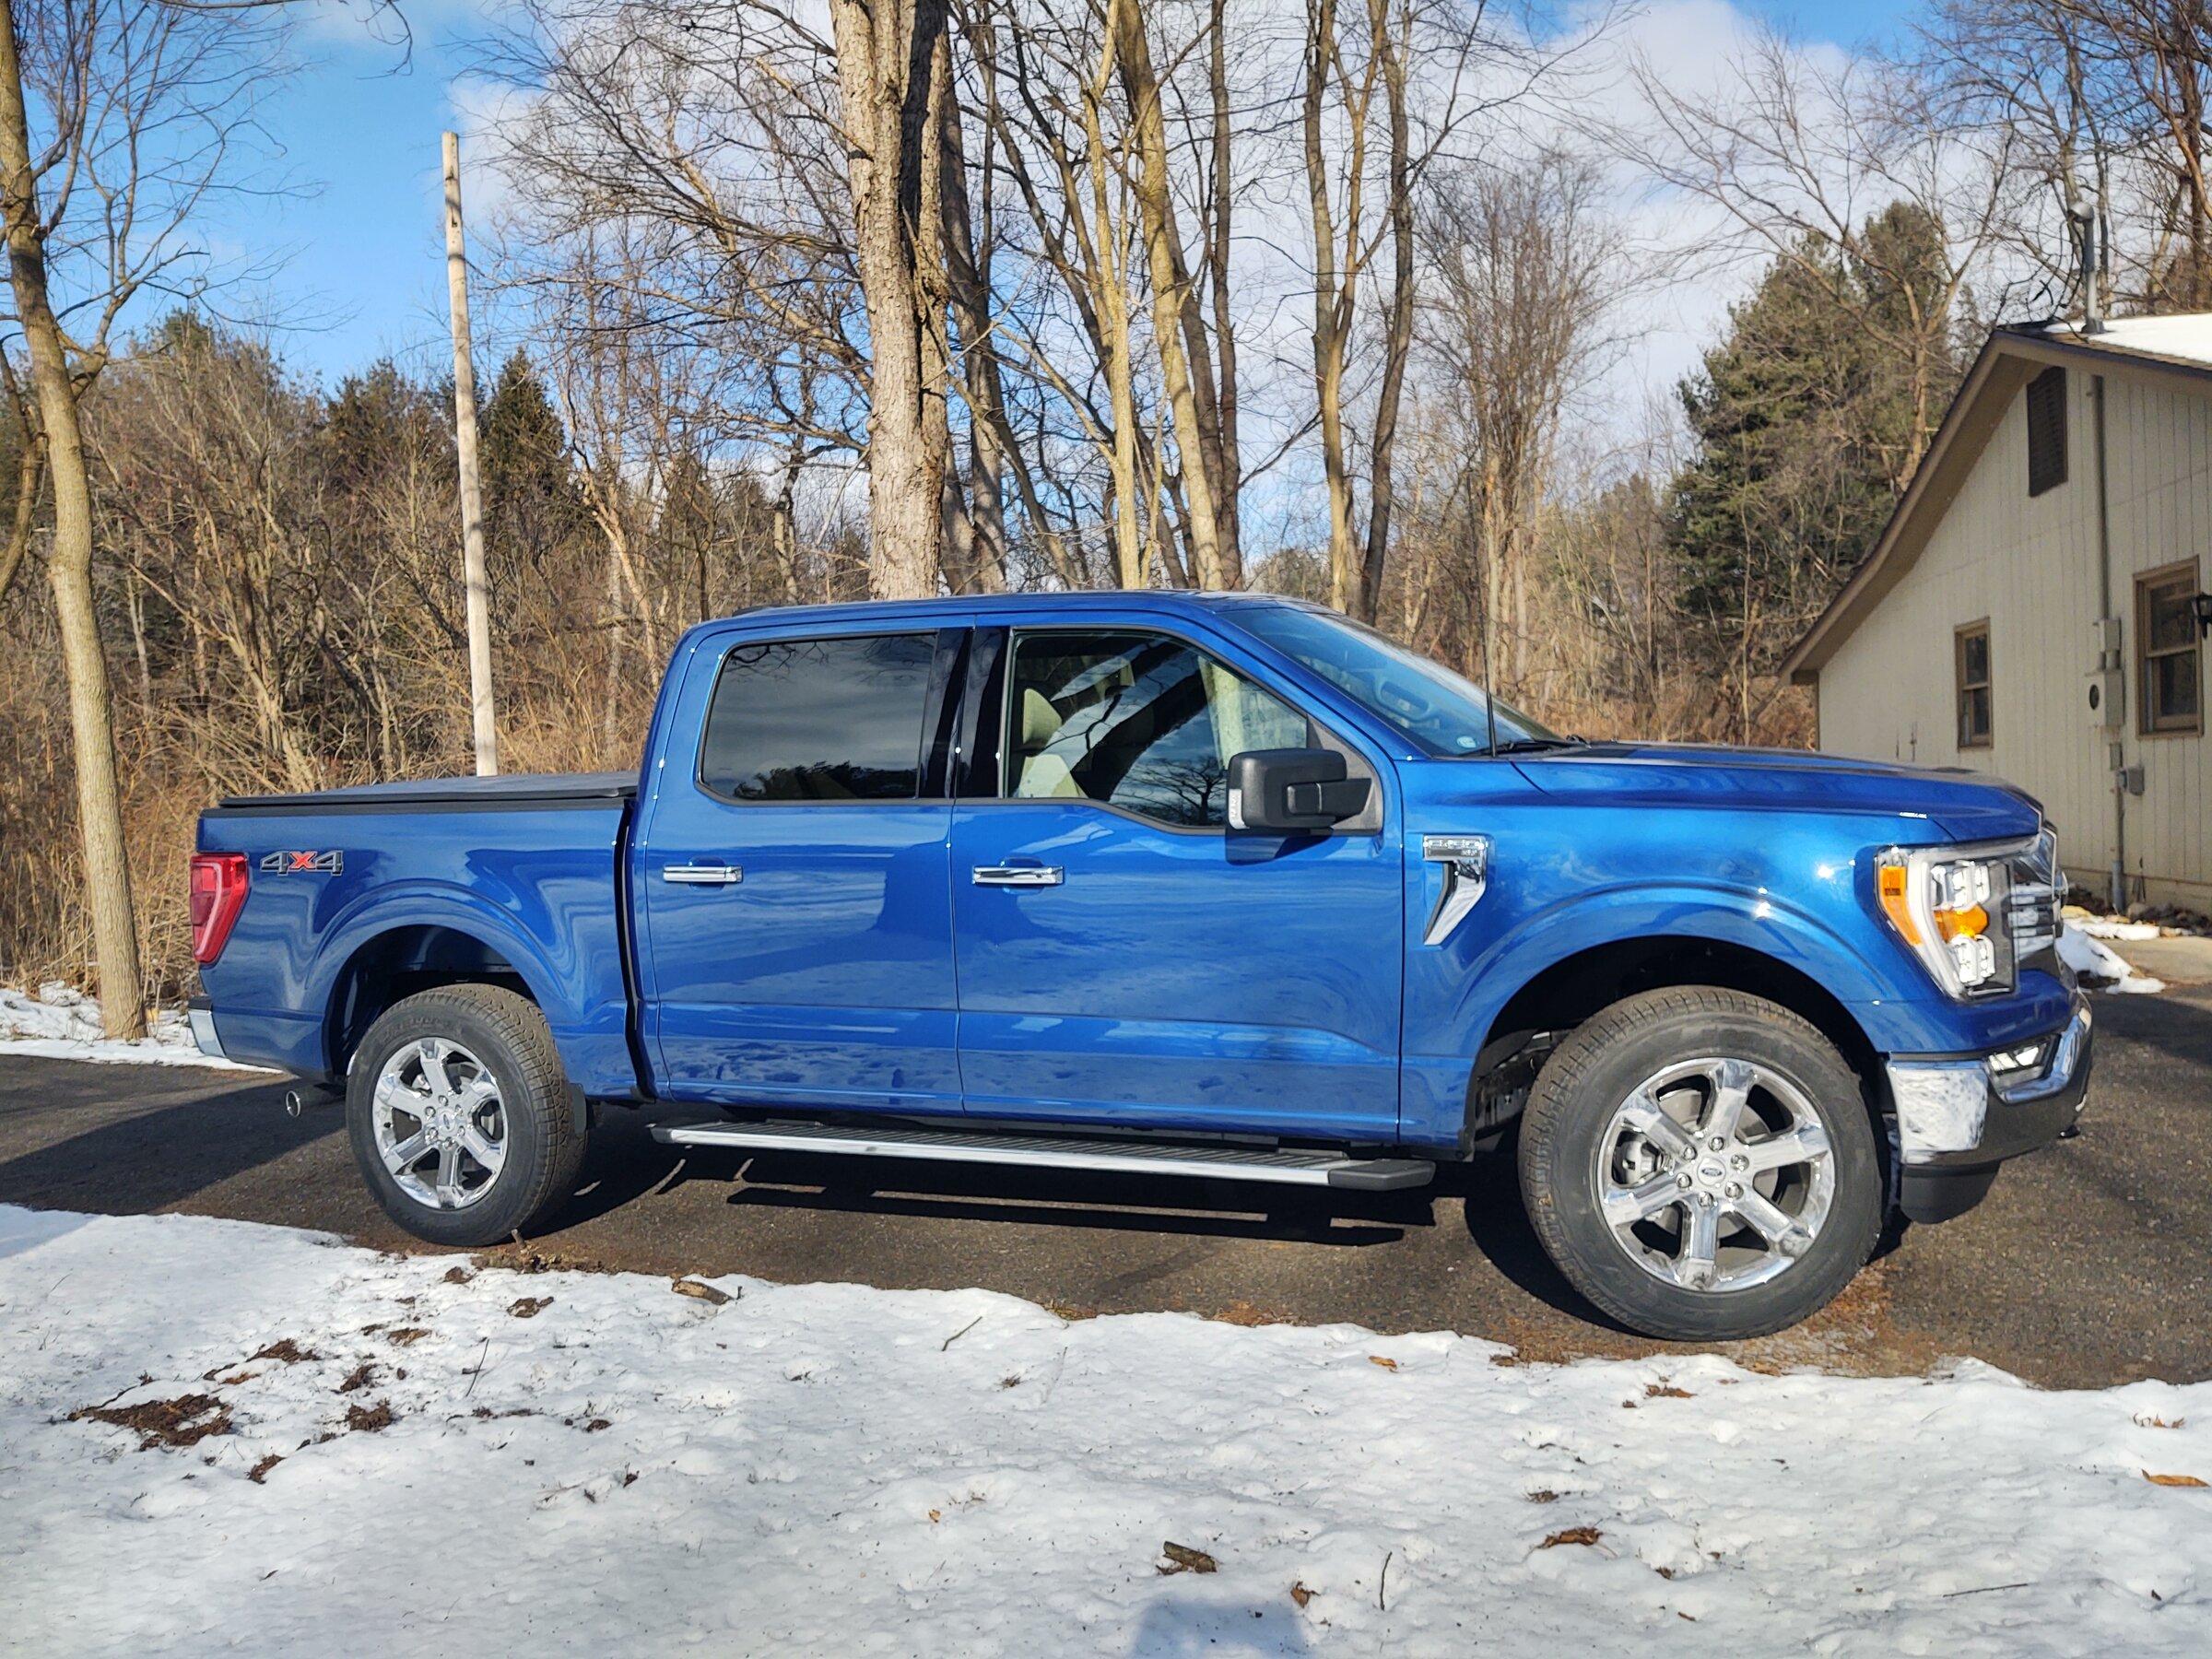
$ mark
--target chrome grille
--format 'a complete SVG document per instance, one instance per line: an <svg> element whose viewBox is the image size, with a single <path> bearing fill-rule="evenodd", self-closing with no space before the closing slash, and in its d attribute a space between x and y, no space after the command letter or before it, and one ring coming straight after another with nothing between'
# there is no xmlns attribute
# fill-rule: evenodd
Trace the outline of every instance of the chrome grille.
<svg viewBox="0 0 2212 1659"><path fill-rule="evenodd" d="M2061 907L2066 884L2059 860L2056 832L2046 827L2010 861L2010 881L2006 910L2007 931L2013 942L2015 960L2021 963L2055 946L2061 927Z"/></svg>

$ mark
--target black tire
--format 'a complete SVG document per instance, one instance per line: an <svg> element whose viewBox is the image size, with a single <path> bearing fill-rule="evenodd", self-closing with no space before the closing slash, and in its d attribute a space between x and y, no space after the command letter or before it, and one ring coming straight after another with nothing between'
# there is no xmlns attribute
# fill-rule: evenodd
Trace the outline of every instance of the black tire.
<svg viewBox="0 0 2212 1659"><path fill-rule="evenodd" d="M1877 1241L1886 1206L1883 1167L1874 1126L1857 1079L1833 1046L1813 1025L1776 1005L1735 991L1694 985L1638 994L1615 1004L1581 1026L1552 1053L1535 1081L1521 1126L1518 1160L1523 1196L1530 1219L1547 1253L1578 1291L1618 1323L1652 1337L1688 1341L1732 1340L1769 1334L1803 1321L1838 1295L1865 1264ZM1795 1088L1826 1133L1835 1182L1824 1219L1803 1252L1764 1283L1699 1289L1662 1278L1640 1264L1606 1218L1599 1198L1599 1169L1614 1112L1642 1085L1673 1066L1710 1057L1738 1060L1764 1068ZM1687 1210L1670 1215L1678 1230Z"/></svg>
<svg viewBox="0 0 2212 1659"><path fill-rule="evenodd" d="M347 1117L352 1148L362 1175L385 1213L412 1235L434 1243L464 1247L487 1246L535 1230L576 1188L587 1148L587 1135L577 1125L569 1085L547 1022L533 1001L497 985L467 983L432 989L404 999L380 1016L364 1037L347 1074ZM466 1207L441 1209L408 1194L387 1168L376 1142L374 1093L386 1065L403 1047L428 1038L442 1039L468 1051L495 1079L504 1126L504 1160Z"/></svg>

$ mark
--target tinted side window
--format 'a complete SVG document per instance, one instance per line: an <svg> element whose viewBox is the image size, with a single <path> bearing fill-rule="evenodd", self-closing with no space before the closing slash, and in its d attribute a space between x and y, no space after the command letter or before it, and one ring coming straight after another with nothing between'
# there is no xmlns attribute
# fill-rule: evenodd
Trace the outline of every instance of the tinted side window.
<svg viewBox="0 0 2212 1659"><path fill-rule="evenodd" d="M1309 739L1305 716L1186 643L1156 634L1100 630L1018 634L1008 688L1006 794L1016 798L1079 798L1112 805L1176 826L1216 827L1224 824L1228 762L1247 749L1302 747Z"/></svg>
<svg viewBox="0 0 2212 1659"><path fill-rule="evenodd" d="M706 718L700 771L702 785L713 794L739 801L909 800L918 795L924 717L935 649L932 634L775 641L733 647L724 661Z"/></svg>

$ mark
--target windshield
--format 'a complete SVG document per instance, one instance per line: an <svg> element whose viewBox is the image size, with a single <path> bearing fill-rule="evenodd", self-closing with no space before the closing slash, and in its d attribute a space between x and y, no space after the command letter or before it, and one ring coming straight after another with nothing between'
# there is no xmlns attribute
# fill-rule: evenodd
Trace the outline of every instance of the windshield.
<svg viewBox="0 0 2212 1659"><path fill-rule="evenodd" d="M1457 673L1341 616L1288 605L1241 607L1236 615L1241 625L1355 700L1432 757L1481 755L1490 751L1489 706L1481 688ZM1500 702L1495 705L1496 742L1500 749L1562 741L1535 721Z"/></svg>

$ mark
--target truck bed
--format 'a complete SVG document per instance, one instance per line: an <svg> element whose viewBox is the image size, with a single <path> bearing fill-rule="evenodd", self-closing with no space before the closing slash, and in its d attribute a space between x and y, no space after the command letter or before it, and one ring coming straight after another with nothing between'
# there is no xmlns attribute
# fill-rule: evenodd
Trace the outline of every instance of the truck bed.
<svg viewBox="0 0 2212 1659"><path fill-rule="evenodd" d="M541 1006L576 1085L596 1097L633 1095L641 1085L629 1040L628 912L619 857L639 782L635 772L453 778L392 782L302 794L229 797L202 816L199 851L243 855L250 873L247 899L223 955L200 971L225 1052L313 1078L335 1076L347 1045L381 1008L418 982L458 972L518 984Z"/></svg>

